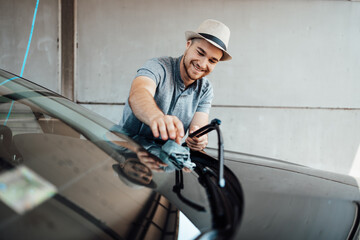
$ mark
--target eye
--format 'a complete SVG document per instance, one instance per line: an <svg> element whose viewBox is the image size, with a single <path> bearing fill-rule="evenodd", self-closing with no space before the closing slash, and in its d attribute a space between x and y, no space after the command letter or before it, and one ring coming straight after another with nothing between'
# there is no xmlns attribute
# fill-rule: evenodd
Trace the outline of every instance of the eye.
<svg viewBox="0 0 360 240"><path fill-rule="evenodd" d="M215 64L218 63L218 60L214 59L209 59L209 61L211 64Z"/></svg>
<svg viewBox="0 0 360 240"><path fill-rule="evenodd" d="M197 51L200 56L204 56L204 54L202 52L198 51Z"/></svg>

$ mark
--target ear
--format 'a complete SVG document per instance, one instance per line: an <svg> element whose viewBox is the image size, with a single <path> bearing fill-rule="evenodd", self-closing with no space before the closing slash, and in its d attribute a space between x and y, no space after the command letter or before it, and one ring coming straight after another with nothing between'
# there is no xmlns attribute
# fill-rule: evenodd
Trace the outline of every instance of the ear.
<svg viewBox="0 0 360 240"><path fill-rule="evenodd" d="M186 49L187 49L191 46L192 40L188 40L186 44Z"/></svg>

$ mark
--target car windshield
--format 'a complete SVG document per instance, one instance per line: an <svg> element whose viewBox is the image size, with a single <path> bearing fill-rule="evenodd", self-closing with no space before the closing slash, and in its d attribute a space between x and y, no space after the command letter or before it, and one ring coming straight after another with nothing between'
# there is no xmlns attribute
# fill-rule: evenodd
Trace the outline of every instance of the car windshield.
<svg viewBox="0 0 360 240"><path fill-rule="evenodd" d="M118 132L114 123L59 95L36 84L0 70L0 191L0 200L1 215L0 232L5 229L15 229L19 227L32 236L32 225L26 224L38 215L46 214L48 223L54 224L61 229L68 229L77 224L76 231L87 239L94 234L101 238L108 236L121 239L148 238L160 238L167 236L174 240L178 234L178 225L168 223L178 221L179 213L177 209L181 208L183 213L188 216L193 215L192 221L201 232L209 231L212 227L210 206L206 191L199 183L195 172L187 173L186 181L181 177L170 171L160 171L151 164L160 160L147 152L138 142ZM54 226L42 229L43 233L47 231L54 235ZM30 199L26 192L30 188L33 196L39 196ZM68 238L74 234L61 232L64 239ZM174 192L172 187L182 185L182 190ZM13 195L9 190L17 192Z"/></svg>

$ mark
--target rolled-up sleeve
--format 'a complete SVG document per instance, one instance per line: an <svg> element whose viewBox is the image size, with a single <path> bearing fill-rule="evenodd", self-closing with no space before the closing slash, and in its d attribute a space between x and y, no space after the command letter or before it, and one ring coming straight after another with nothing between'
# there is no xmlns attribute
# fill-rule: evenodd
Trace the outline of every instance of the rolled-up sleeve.
<svg viewBox="0 0 360 240"><path fill-rule="evenodd" d="M140 68L139 68L135 77L144 76L148 77L153 80L155 81L156 85L160 85L158 84L165 79L166 73L165 69L161 62L157 59L154 58L149 60Z"/></svg>

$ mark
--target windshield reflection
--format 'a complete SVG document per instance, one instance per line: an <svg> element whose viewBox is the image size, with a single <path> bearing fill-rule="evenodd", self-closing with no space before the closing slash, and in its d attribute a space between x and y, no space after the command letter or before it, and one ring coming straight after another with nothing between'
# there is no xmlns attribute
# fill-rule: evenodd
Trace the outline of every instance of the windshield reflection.
<svg viewBox="0 0 360 240"><path fill-rule="evenodd" d="M171 140L165 141L148 139L138 135L132 137L133 140L140 145L144 149L138 149L131 145L127 142L123 140L123 137L121 137L124 133L118 130L116 124L110 132L106 133L105 140L122 155L126 154L129 151L136 152L138 160L152 170L156 172L172 172L176 170L183 170L186 172L191 172L194 168L196 166L195 163L191 162L190 155L190 148L182 146Z"/></svg>
<svg viewBox="0 0 360 240"><path fill-rule="evenodd" d="M129 158L131 159L127 159L124 163L116 164L112 165L113 169L118 175L121 180L127 185L131 187L135 188L143 186L151 188L156 188L157 186L152 179L153 179L153 175L150 168L138 161L138 159L134 158Z"/></svg>
<svg viewBox="0 0 360 240"><path fill-rule="evenodd" d="M241 187L229 169L225 168L226 188L217 188L219 165L217 160L200 152L192 152L190 157L190 150L171 141L151 140L138 136L128 136L117 129L117 125L62 97L50 94L41 94L44 90L28 82L17 79L0 86L0 167L6 169L23 164L38 173L58 188L60 195L73 204L77 204L87 211L110 224L118 224L119 215L130 226L144 226L143 221L162 219L155 216L155 209L160 201L154 203L154 199L169 199L168 216L176 216L175 209L180 209L187 216L191 217L193 223L203 232L207 232L214 228L223 229L233 226L240 220L243 200ZM128 232L122 224L113 226L120 234ZM155 226L167 226L157 222ZM160 212L166 204L161 203ZM128 233L141 232L137 229ZM139 192L136 188L143 188Z"/></svg>

